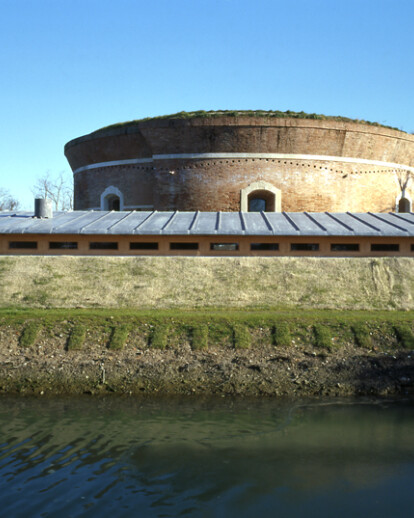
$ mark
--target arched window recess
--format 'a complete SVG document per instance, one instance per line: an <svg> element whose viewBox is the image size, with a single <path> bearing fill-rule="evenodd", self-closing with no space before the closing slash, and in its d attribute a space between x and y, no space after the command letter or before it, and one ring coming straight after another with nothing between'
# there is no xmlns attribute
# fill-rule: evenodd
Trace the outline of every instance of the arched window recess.
<svg viewBox="0 0 414 518"><path fill-rule="evenodd" d="M241 190L241 212L281 212L281 191L268 182L259 181L251 184L246 188Z"/></svg>
<svg viewBox="0 0 414 518"><path fill-rule="evenodd" d="M100 204L101 210L108 211L118 211L123 210L124 206L124 198L122 192L116 187L110 185L101 195Z"/></svg>

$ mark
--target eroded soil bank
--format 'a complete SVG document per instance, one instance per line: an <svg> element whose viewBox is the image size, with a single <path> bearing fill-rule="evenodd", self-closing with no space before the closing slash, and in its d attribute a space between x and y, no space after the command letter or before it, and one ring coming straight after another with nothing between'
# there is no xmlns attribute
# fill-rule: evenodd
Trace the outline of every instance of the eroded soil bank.
<svg viewBox="0 0 414 518"><path fill-rule="evenodd" d="M286 396L294 397L323 396L385 395L406 394L414 389L414 352L413 317L410 313L368 314L325 313L291 314L270 313L198 314L162 314L130 315L75 312L71 314L45 313L0 314L0 392L41 395L64 394L197 395Z"/></svg>
<svg viewBox="0 0 414 518"><path fill-rule="evenodd" d="M105 351L57 352L53 346L45 346L40 350L31 350L8 352L2 347L0 373L0 392L5 393L38 394L105 394L109 392L121 394L156 394L169 395L201 394L205 395L318 396L387 395L407 393L413 388L413 361L410 353L398 352L394 354L365 352L350 348L333 353L322 353L304 349L283 350L269 347L258 350L238 351L213 349L206 352L196 352L184 349L171 351L131 350L111 354Z"/></svg>

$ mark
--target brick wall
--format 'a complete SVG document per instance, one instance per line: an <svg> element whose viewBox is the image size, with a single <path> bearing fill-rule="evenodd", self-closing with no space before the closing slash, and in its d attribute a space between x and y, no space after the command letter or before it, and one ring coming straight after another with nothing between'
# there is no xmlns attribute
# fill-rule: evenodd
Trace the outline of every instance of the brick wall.
<svg viewBox="0 0 414 518"><path fill-rule="evenodd" d="M88 170L74 175L74 210L96 209L100 207L100 197L107 187L112 186L116 187L124 194L124 206L149 205L153 206L153 185L154 177L152 167L136 165L123 165L125 166L105 167Z"/></svg>
<svg viewBox="0 0 414 518"><path fill-rule="evenodd" d="M366 211L383 212L395 210L396 200L400 193L395 170L384 167L363 166L359 164L305 160L295 161L256 159L231 160L202 160L194 161L164 160L154 163L154 167L134 165L92 169L75 175L75 209L100 208L100 195L109 186L117 187L124 195L124 206L148 205L160 210L170 210L235 211L240 210L240 191L255 181L264 180L282 191L282 211L338 212L351 211Z"/></svg>
<svg viewBox="0 0 414 518"><path fill-rule="evenodd" d="M158 210L192 210L213 211L217 210L230 211L240 210L240 191L254 181L264 180L282 191L282 211L342 212L347 211L367 211L382 212L395 210L396 198L400 192L395 172L391 169L342 163L311 161L293 161L257 159L193 161L182 164L172 161L155 164L154 176L157 188L154 192L154 204Z"/></svg>

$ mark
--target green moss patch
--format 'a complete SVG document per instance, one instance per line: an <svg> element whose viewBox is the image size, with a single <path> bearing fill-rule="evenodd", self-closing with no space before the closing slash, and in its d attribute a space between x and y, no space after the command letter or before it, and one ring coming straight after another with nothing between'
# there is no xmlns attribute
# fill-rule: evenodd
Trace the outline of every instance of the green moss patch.
<svg viewBox="0 0 414 518"><path fill-rule="evenodd" d="M81 350L85 340L86 334L86 329L84 325L78 324L73 327L70 333L67 343L67 350Z"/></svg>
<svg viewBox="0 0 414 518"><path fill-rule="evenodd" d="M237 349L247 349L251 347L252 337L247 326L242 324L237 325L233 326L233 333L234 347Z"/></svg>
<svg viewBox="0 0 414 518"><path fill-rule="evenodd" d="M410 327L406 324L401 324L394 327L397 337L399 341L400 345L406 349L414 350L414 336L412 331Z"/></svg>
<svg viewBox="0 0 414 518"><path fill-rule="evenodd" d="M197 350L206 349L208 346L208 340L209 332L207 324L201 324L192 328L191 346L193 350Z"/></svg>
<svg viewBox="0 0 414 518"><path fill-rule="evenodd" d="M355 340L357 345L364 348L368 349L372 347L372 338L369 330L366 324L362 322L358 322L352 325L352 330L354 334Z"/></svg>
<svg viewBox="0 0 414 518"><path fill-rule="evenodd" d="M117 350L123 349L124 346L128 338L129 332L129 328L126 324L121 324L121 325L114 327L112 331L109 346L110 349Z"/></svg>
<svg viewBox="0 0 414 518"><path fill-rule="evenodd" d="M170 329L168 325L158 324L151 331L149 344L151 348L158 349L164 349L167 347L169 334Z"/></svg>
<svg viewBox="0 0 414 518"><path fill-rule="evenodd" d="M274 345L282 347L287 347L291 345L292 341L289 325L285 323L281 322L274 326L272 336Z"/></svg>
<svg viewBox="0 0 414 518"><path fill-rule="evenodd" d="M330 350L332 349L332 337L330 329L326 325L320 324L316 324L313 326L314 340L314 345L319 348L324 348Z"/></svg>
<svg viewBox="0 0 414 518"><path fill-rule="evenodd" d="M42 326L39 322L29 322L24 328L21 335L19 340L20 346L24 347L28 347L34 344L38 336L40 330Z"/></svg>

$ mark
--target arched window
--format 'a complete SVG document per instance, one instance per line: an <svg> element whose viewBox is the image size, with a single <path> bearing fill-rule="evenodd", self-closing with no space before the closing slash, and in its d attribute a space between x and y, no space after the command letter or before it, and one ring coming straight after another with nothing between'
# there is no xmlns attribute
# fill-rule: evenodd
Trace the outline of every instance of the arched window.
<svg viewBox="0 0 414 518"><path fill-rule="evenodd" d="M251 212L264 212L267 210L267 206L266 201L264 198L254 197L249 197L248 202L248 211Z"/></svg>
<svg viewBox="0 0 414 518"><path fill-rule="evenodd" d="M398 212L402 213L411 212L411 203L409 199L405 197L401 197L398 203Z"/></svg>
<svg viewBox="0 0 414 518"><path fill-rule="evenodd" d="M114 195L110 195L105 198L105 199L107 206L107 210L112 211L120 211L120 199L118 196Z"/></svg>
<svg viewBox="0 0 414 518"><path fill-rule="evenodd" d="M248 211L251 212L275 212L275 193L265 190L256 190L251 192L248 196Z"/></svg>
<svg viewBox="0 0 414 518"><path fill-rule="evenodd" d="M281 212L281 191L268 182L262 181L253 182L253 183L241 190L241 202L240 206L242 212Z"/></svg>
<svg viewBox="0 0 414 518"><path fill-rule="evenodd" d="M110 211L118 211L123 210L124 204L123 195L121 191L116 187L110 185L101 195L101 210Z"/></svg>

